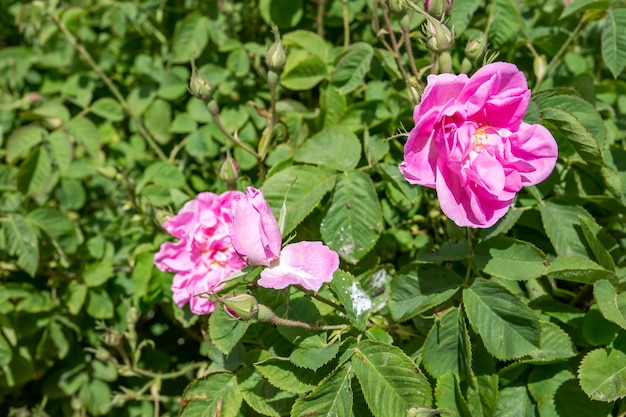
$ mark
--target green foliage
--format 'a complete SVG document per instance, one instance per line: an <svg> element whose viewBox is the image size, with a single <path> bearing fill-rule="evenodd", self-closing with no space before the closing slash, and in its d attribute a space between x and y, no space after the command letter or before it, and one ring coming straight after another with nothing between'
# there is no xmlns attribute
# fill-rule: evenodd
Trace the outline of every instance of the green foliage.
<svg viewBox="0 0 626 417"><path fill-rule="evenodd" d="M589 417L623 415L626 408L626 250L626 163L626 79L626 9L622 1L455 0L442 22L455 33L450 52L453 73L472 72L491 59L513 62L525 73L533 96L525 121L545 125L559 143L559 158L555 172L543 183L520 191L510 212L492 228L472 233L457 227L442 215L434 190L409 184L398 169L413 113L429 74L440 68L423 29L424 17L386 1L215 0L178 2L77 0L69 2L10 1L0 7L0 416L338 416ZM197 316L172 301L172 275L154 267L154 252L171 237L160 226L199 192L221 192L248 186L261 188L281 226L284 240L321 240L341 256L340 271L316 294L297 288L274 291L254 286L258 270L235 277L216 295L245 293L275 313L275 317L234 318L221 304L208 316ZM192 63L211 86L209 103L188 94ZM274 42L273 23L287 52L283 69L268 69L267 49ZM485 34L489 52L469 61L465 46ZM231 157L239 169L235 179L219 177Z"/></svg>

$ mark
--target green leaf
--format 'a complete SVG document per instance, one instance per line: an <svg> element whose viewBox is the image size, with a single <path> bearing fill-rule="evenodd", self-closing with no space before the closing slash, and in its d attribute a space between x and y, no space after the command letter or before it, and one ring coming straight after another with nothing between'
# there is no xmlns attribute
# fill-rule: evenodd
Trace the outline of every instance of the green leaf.
<svg viewBox="0 0 626 417"><path fill-rule="evenodd" d="M51 184L52 171L52 167L49 155L47 151L41 147L36 147L28 156L25 161L21 164L17 173L17 185L20 192L26 196L36 197L46 192Z"/></svg>
<svg viewBox="0 0 626 417"><path fill-rule="evenodd" d="M281 358L271 357L260 362L254 364L257 370L274 386L285 391L297 394L304 394L316 387L325 375L324 370L327 368L322 368L316 371L300 368L289 361Z"/></svg>
<svg viewBox="0 0 626 417"><path fill-rule="evenodd" d="M191 133L197 129L197 124L190 114L184 112L182 113L177 113L170 127L170 133Z"/></svg>
<svg viewBox="0 0 626 417"><path fill-rule="evenodd" d="M322 131L308 139L304 143L294 154L294 161L317 165L323 165L339 171L348 171L356 167L361 157L361 148L360 141L356 135L347 129L337 126Z"/></svg>
<svg viewBox="0 0 626 417"><path fill-rule="evenodd" d="M626 353L618 349L610 348L601 348L588 353L582 361L578 371L581 387L589 397L597 401L612 402L617 400L626 396Z"/></svg>
<svg viewBox="0 0 626 417"><path fill-rule="evenodd" d="M347 261L355 264L373 248L382 231L383 223L382 212L374 184L370 176L363 172L357 171L349 171L338 178L333 194L331 205L323 220L320 228L323 241Z"/></svg>
<svg viewBox="0 0 626 417"><path fill-rule="evenodd" d="M79 282L74 280L70 282L66 294L65 304L72 315L77 315L81 310L85 302L87 296L88 288L85 284Z"/></svg>
<svg viewBox="0 0 626 417"><path fill-rule="evenodd" d="M39 126L32 124L13 130L6 141L6 152L5 156L8 163L12 163L17 159L25 154L44 140L48 134L46 130Z"/></svg>
<svg viewBox="0 0 626 417"><path fill-rule="evenodd" d="M503 236L498 236L493 238L479 243L476 247L474 260L478 269L490 275L501 278L515 280L527 280L537 278L542 275L545 269L545 257L538 249L529 243L510 238Z"/></svg>
<svg viewBox="0 0 626 417"><path fill-rule="evenodd" d="M337 89L340 94L345 95L364 85L364 79L369 70L371 61L373 57L374 53L373 47L369 44L364 42L358 42L350 45L348 49L342 56L336 65L330 77L331 84Z"/></svg>
<svg viewBox="0 0 626 417"><path fill-rule="evenodd" d="M434 252L429 252L421 251L416 255L416 260L427 262L434 262L455 261L468 259L470 255L470 249L466 240L454 241L450 240L445 242Z"/></svg>
<svg viewBox="0 0 626 417"><path fill-rule="evenodd" d="M172 115L169 103L161 99L157 99L152 103L144 113L143 117L146 128L154 137L155 140L161 144L165 144L169 142L170 138L170 128Z"/></svg>
<svg viewBox="0 0 626 417"><path fill-rule="evenodd" d="M602 32L601 44L602 48L602 57L606 65L616 79L621 73L626 65L626 33L623 29L626 25L626 8L610 8L608 12Z"/></svg>
<svg viewBox="0 0 626 417"><path fill-rule="evenodd" d="M600 280L594 283L594 297L600 311L606 319L618 325L624 329L626 329L626 292L621 292L618 294L612 283L606 280Z"/></svg>
<svg viewBox="0 0 626 417"><path fill-rule="evenodd" d="M569 206L557 204L550 201L546 201L538 206L546 233L558 255L565 256L580 256L587 257L591 255L587 250L582 233L579 233L581 221L579 216L583 216L591 219L591 215L587 211L580 207L576 206Z"/></svg>
<svg viewBox="0 0 626 417"><path fill-rule="evenodd" d="M87 313L92 317L96 319L109 319L113 318L115 308L108 294L101 289L89 289L88 293L86 309Z"/></svg>
<svg viewBox="0 0 626 417"><path fill-rule="evenodd" d="M256 370L251 366L244 366L238 370L237 375L239 389L245 401L252 409L261 414L272 417L279 417L289 415L289 411L293 403L294 394L280 390L272 385L264 378L260 372Z"/></svg>
<svg viewBox="0 0 626 417"><path fill-rule="evenodd" d="M211 416L228 417L234 417L238 416L242 401L242 396L237 384L237 380L233 374L225 372L217 372L191 382L184 390L181 400L181 404L180 417L207 417Z"/></svg>
<svg viewBox="0 0 626 417"><path fill-rule="evenodd" d="M502 389L499 393L495 417L536 417L536 412L535 405L531 398L525 385L519 386L508 386Z"/></svg>
<svg viewBox="0 0 626 417"><path fill-rule="evenodd" d="M326 65L318 55L309 55L303 51L297 50L293 53L288 55L283 73L280 79L281 84L288 89L297 91L304 90L310 90L327 77L327 70Z"/></svg>
<svg viewBox="0 0 626 417"><path fill-rule="evenodd" d="M541 327L540 347L538 351L532 353L529 358L524 360L524 362L543 363L562 361L577 355L569 335L557 325L551 322L542 320L540 323Z"/></svg>
<svg viewBox="0 0 626 417"><path fill-rule="evenodd" d="M286 208L284 220L283 236L288 236L320 202L324 195L334 186L335 176L320 168L306 165L296 165L282 170L268 178L262 186L262 191L274 214L278 219L284 200Z"/></svg>
<svg viewBox="0 0 626 417"><path fill-rule="evenodd" d="M301 21L303 14L303 9L302 0L260 0L258 5L262 18L267 24L274 23L280 28L289 28L294 27Z"/></svg>
<svg viewBox="0 0 626 417"><path fill-rule="evenodd" d="M593 304L584 315L582 326L582 333L586 342L593 346L599 346L608 344L615 340L620 330L619 326L605 319L601 312L600 312L597 304Z"/></svg>
<svg viewBox="0 0 626 417"><path fill-rule="evenodd" d="M56 130L50 134L46 142L51 159L52 164L63 174L69 167L72 161L74 151L72 143L65 132L61 130Z"/></svg>
<svg viewBox="0 0 626 417"><path fill-rule="evenodd" d="M581 228L586 241L589 247L593 253L598 263L607 270L615 271L615 263L608 250L606 249L601 240L600 233L603 230L589 218L585 216L580 216Z"/></svg>
<svg viewBox="0 0 626 417"><path fill-rule="evenodd" d="M610 2L607 0L575 0L565 7L559 19L563 19L574 14L582 11L593 10L606 10L609 6Z"/></svg>
<svg viewBox="0 0 626 417"><path fill-rule="evenodd" d="M180 188L184 187L186 180L184 174L175 166L162 161L156 161L146 168L141 179L137 183L137 189L141 190L145 184L151 183L169 188Z"/></svg>
<svg viewBox="0 0 626 417"><path fill-rule="evenodd" d="M451 270L437 265L408 265L400 270L391 282L391 300L389 304L389 308L393 319L397 321L406 320L441 304L451 298L463 286L463 278Z"/></svg>
<svg viewBox="0 0 626 417"><path fill-rule="evenodd" d="M10 214L6 220L0 223L5 234L8 245L9 255L18 256L17 265L32 277L34 276L37 270L39 262L39 246L36 232L22 216L18 214Z"/></svg>
<svg viewBox="0 0 626 417"><path fill-rule="evenodd" d="M470 21L474 14L482 4L483 0L453 0L451 10L449 27L454 27L455 33L464 33L469 24Z"/></svg>
<svg viewBox="0 0 626 417"><path fill-rule="evenodd" d="M352 364L368 406L375 417L385 417L406 416L410 407L421 405L430 407L432 402L432 395L431 388L427 380L415 364L403 351L396 347L383 344L378 342L364 341L359 344L352 357Z"/></svg>
<svg viewBox="0 0 626 417"><path fill-rule="evenodd" d="M443 412L443 415L454 417L473 417L466 400L460 390L458 378L453 374L447 374L437 378L436 383L435 394L437 405Z"/></svg>
<svg viewBox="0 0 626 417"><path fill-rule="evenodd" d="M337 355L339 348L338 342L333 344L326 344L316 347L304 347L296 348L291 354L289 358L292 363L297 366L315 371L332 360Z"/></svg>
<svg viewBox="0 0 626 417"><path fill-rule="evenodd" d="M578 282L587 284L591 284L599 280L606 279L615 279L615 272L604 269L596 263L587 258L571 256L557 256L550 264L546 270L546 274L555 278L573 282Z"/></svg>
<svg viewBox="0 0 626 417"><path fill-rule="evenodd" d="M38 227L48 236L59 253L63 256L66 254L72 254L76 252L78 245L78 238L75 227L75 223L66 216L57 210L48 208L39 208L30 212L27 217L28 222Z"/></svg>
<svg viewBox="0 0 626 417"><path fill-rule="evenodd" d="M73 138L75 142L79 143L92 158L97 158L100 147L100 141L99 132L95 124L85 117L79 116L74 118L67 124L66 128L68 135Z"/></svg>
<svg viewBox="0 0 626 417"><path fill-rule="evenodd" d="M345 307L347 316L351 323L358 329L362 331L366 328L368 316L372 306L371 300L361 287L360 283L356 280L352 274L339 270L334 273L333 279L329 284L331 289L338 299L341 304Z"/></svg>
<svg viewBox="0 0 626 417"><path fill-rule="evenodd" d="M449 373L453 373L459 378L464 377L467 371L465 364L471 354L468 350L470 344L469 335L457 308L453 307L443 312L440 318L435 321L428 334L423 346L423 364L425 369L435 378L439 378Z"/></svg>
<svg viewBox="0 0 626 417"><path fill-rule="evenodd" d="M209 318L209 336L212 342L223 354L228 355L246 332L251 322L237 320L229 316L224 310L224 308L218 305Z"/></svg>
<svg viewBox="0 0 626 417"><path fill-rule="evenodd" d="M315 416L318 417L352 417L353 393L352 395L351 383L353 375L352 367L350 364L346 364L324 380L310 393L306 396L297 399L291 411L291 417L298 417Z"/></svg>
<svg viewBox="0 0 626 417"><path fill-rule="evenodd" d="M509 292L503 287L493 282L478 277L471 286L463 291L463 303L469 320L472 326L481 337L487 351L500 360L511 360L535 353L540 345L540 325L533 312L520 299Z"/></svg>
<svg viewBox="0 0 626 417"><path fill-rule="evenodd" d="M201 55L208 42L209 36L208 26L209 22L207 17L195 13L187 15L183 20L177 22L172 42L173 61L176 63L184 63L196 58Z"/></svg>
<svg viewBox="0 0 626 417"><path fill-rule="evenodd" d="M321 118L323 121L322 125L324 129L327 129L336 126L341 122L341 118L347 107L347 102L346 97L338 93L336 89L331 86L325 88L320 96L320 102ZM333 159L337 156L333 155Z"/></svg>
<svg viewBox="0 0 626 417"><path fill-rule="evenodd" d="M495 0L491 3L489 38L491 46L497 50L505 44L516 37L522 26L522 18L516 2L512 0Z"/></svg>
<svg viewBox="0 0 626 417"><path fill-rule="evenodd" d="M326 63L331 51L331 45L321 36L316 33L306 30L295 30L284 35L282 39L284 46L289 50L292 45L305 50L310 54L317 55Z"/></svg>
<svg viewBox="0 0 626 417"><path fill-rule="evenodd" d="M97 100L91 105L91 111L95 114L105 119L112 121L119 121L123 120L125 116L123 110L121 106L117 101L112 98L108 97L104 97Z"/></svg>
<svg viewBox="0 0 626 417"><path fill-rule="evenodd" d="M95 287L99 286L103 284L108 280L113 277L113 267L110 261L102 261L100 262L96 262L86 266L83 272L83 279L85 283L88 287Z"/></svg>
<svg viewBox="0 0 626 417"><path fill-rule="evenodd" d="M0 367L4 367L8 365L11 361L12 357L12 350L10 345L1 332L0 333Z"/></svg>
<svg viewBox="0 0 626 417"><path fill-rule="evenodd" d="M133 299L138 306L140 300L147 296L148 294L153 274L152 274L154 266L154 254L151 252L147 252L139 255L136 260L131 276L131 280L133 284Z"/></svg>

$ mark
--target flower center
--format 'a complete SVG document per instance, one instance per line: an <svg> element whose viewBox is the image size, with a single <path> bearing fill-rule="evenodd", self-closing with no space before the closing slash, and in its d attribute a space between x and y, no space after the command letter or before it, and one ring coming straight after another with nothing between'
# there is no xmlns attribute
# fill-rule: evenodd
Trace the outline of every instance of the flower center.
<svg viewBox="0 0 626 417"><path fill-rule="evenodd" d="M473 136L472 147L472 151L477 152L481 152L487 144L489 139L489 134L485 131L490 127L489 124L484 125L477 121L477 127L475 131Z"/></svg>

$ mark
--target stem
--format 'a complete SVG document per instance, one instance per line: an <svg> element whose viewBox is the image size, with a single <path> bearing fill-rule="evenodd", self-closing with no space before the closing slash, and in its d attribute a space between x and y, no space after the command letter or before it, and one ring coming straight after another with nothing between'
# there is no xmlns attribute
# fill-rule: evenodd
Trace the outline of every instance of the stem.
<svg viewBox="0 0 626 417"><path fill-rule="evenodd" d="M347 49L350 45L350 31L348 15L348 4L347 0L342 0L342 14L343 18L344 40L344 49Z"/></svg>
<svg viewBox="0 0 626 417"><path fill-rule="evenodd" d="M326 0L317 0L318 4L316 19L317 32L320 36L324 37L324 24L325 4Z"/></svg>
<svg viewBox="0 0 626 417"><path fill-rule="evenodd" d="M412 47L410 37L410 28L405 25L401 25L402 32L403 34L403 38L407 52L409 60L410 67L414 77L419 84L420 74L415 65L415 61L414 56L412 51ZM413 12L410 13L409 19L413 18ZM424 90L420 82L419 89Z"/></svg>
<svg viewBox="0 0 626 417"><path fill-rule="evenodd" d="M199 362L197 363L193 363L186 367L180 370L167 373L157 373L139 368L134 367L130 370L135 373L142 376L152 378L168 379L172 379L177 378L186 374L194 369L199 368L206 364L203 362Z"/></svg>
<svg viewBox="0 0 626 417"><path fill-rule="evenodd" d="M230 133L224 126L221 121L219 114L219 110L215 102L215 109L209 109L209 111L212 116L213 120L220 131L230 140L247 152L254 156L258 159L258 153L248 145L243 142L236 136Z"/></svg>
<svg viewBox="0 0 626 417"><path fill-rule="evenodd" d="M464 280L463 287L467 287L468 286L471 275L472 268L473 262L473 254L474 256L472 241L473 233L472 229L468 227L467 230L467 238L469 249L469 254L467 267L466 271L466 275Z"/></svg>
<svg viewBox="0 0 626 417"><path fill-rule="evenodd" d="M533 93L539 90L539 88L542 84L546 76L553 70L557 63L557 62L569 46L572 41L577 37L579 33L582 29L585 23L584 19L581 19L576 27L562 46L549 63L547 67L543 77L537 80L537 84L533 87Z"/></svg>
<svg viewBox="0 0 626 417"><path fill-rule="evenodd" d="M297 289L305 293L306 295L311 297L321 302L330 306L343 313L347 313L344 307L339 305L331 300L328 299L310 290L307 290L300 286L296 286Z"/></svg>
<svg viewBox="0 0 626 417"><path fill-rule="evenodd" d="M73 35L60 19L55 15L51 13L49 15L50 18L63 34L67 40L100 78L104 83L112 94L120 104L125 112L132 120L136 125L141 136L145 139L148 144L161 160L167 161L167 158L156 142L145 128L139 118L132 113L129 106L124 97L116 86L99 67L89 53L84 47Z"/></svg>

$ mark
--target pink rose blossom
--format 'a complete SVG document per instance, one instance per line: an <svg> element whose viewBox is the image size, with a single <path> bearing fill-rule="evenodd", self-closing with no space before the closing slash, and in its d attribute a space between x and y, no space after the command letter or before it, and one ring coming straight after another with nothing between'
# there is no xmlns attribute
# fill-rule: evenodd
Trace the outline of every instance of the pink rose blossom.
<svg viewBox="0 0 626 417"><path fill-rule="evenodd" d="M522 123L531 95L524 75L513 64L499 62L485 65L470 78L463 74L457 76L450 74L430 75L420 104L415 107L414 114L415 126L410 133L404 151L404 160L399 167L407 181L436 189L442 211L459 226L490 227L507 212L516 194L522 187L536 184L547 178L555 167L558 151L556 142L548 130L541 125Z"/></svg>
<svg viewBox="0 0 626 417"><path fill-rule="evenodd" d="M174 300L179 307L189 302L191 312L198 314L207 314L213 311L216 304L197 294L218 290L223 280L243 268L245 264L233 248L229 231L229 225L231 218L231 201L241 192L227 192L220 195L206 192L197 195L195 199L186 203L179 213L163 224L165 230L179 240L175 242L165 242L155 256L155 264L163 271L176 273L172 286Z"/></svg>
<svg viewBox="0 0 626 417"><path fill-rule="evenodd" d="M331 281L334 273L339 268L339 260L338 255L320 242L311 242L303 241L287 245L281 250L282 240L280 230L277 222L261 191L248 186L245 196L241 195L234 197L231 226L232 243L235 249L249 265L262 265L269 266L261 272L258 284L266 288L281 289L291 285L300 285L305 288L317 292L323 283Z"/></svg>

